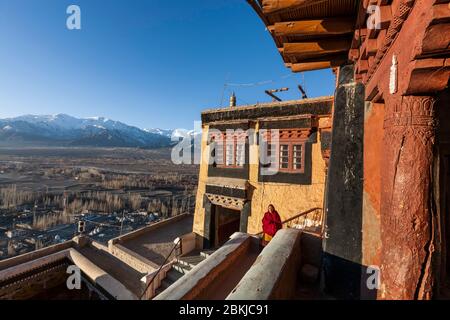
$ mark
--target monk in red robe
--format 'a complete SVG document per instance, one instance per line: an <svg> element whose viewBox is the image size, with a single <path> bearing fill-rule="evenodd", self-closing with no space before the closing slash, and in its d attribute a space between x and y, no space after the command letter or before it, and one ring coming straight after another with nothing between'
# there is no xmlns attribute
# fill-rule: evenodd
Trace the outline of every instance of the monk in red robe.
<svg viewBox="0 0 450 320"><path fill-rule="evenodd" d="M282 224L280 216L272 204L268 206L268 211L266 212L262 221L263 225L263 234L262 245L265 246L269 243L278 231L278 230L282 229Z"/></svg>

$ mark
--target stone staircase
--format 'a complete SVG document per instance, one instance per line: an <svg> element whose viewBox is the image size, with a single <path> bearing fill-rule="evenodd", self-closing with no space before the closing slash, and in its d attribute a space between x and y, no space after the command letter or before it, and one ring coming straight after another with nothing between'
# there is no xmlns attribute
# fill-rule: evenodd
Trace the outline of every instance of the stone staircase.
<svg viewBox="0 0 450 320"><path fill-rule="evenodd" d="M302 233L301 246L301 251L302 253L300 270L297 293L295 298L301 300L309 300L322 299L321 295L319 282L321 265L322 251L322 238L312 233Z"/></svg>
<svg viewBox="0 0 450 320"><path fill-rule="evenodd" d="M215 250L209 250L207 251L195 251L184 256L179 257L170 270L167 274L165 279L161 282L161 286L156 290L156 296L163 292L168 288L174 283L186 274L193 268L211 255Z"/></svg>

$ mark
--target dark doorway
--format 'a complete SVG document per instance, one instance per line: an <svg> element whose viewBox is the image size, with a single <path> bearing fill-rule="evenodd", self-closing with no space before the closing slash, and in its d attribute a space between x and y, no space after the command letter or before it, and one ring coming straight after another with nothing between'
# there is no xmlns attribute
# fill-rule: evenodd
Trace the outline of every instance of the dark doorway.
<svg viewBox="0 0 450 320"><path fill-rule="evenodd" d="M450 281L450 252L449 248L450 240L450 205L450 183L450 155L446 155L442 157L442 171L443 169L442 182L443 200L442 207L442 214L444 217L445 221L444 225L445 229L445 266L446 280L447 286Z"/></svg>
<svg viewBox="0 0 450 320"><path fill-rule="evenodd" d="M216 242L215 240L216 247L222 246L226 242L229 240L230 236L236 232L239 232L240 228L240 211L234 210L219 206L215 206L215 228L216 232L215 236Z"/></svg>
<svg viewBox="0 0 450 320"><path fill-rule="evenodd" d="M215 247L216 243L216 221L217 213L216 215L217 210L215 205L210 205L210 213L208 221L205 221L205 227L208 227L209 232L208 233L208 239L207 244L204 249L211 249ZM209 221L209 225L208 224Z"/></svg>
<svg viewBox="0 0 450 320"><path fill-rule="evenodd" d="M450 154L441 148L440 153L439 179L440 183L439 188L440 192L439 196L440 202L441 230L442 235L441 237L442 241L441 254L441 269L439 298L444 299L450 298Z"/></svg>
<svg viewBox="0 0 450 320"><path fill-rule="evenodd" d="M440 277L440 283L439 298L444 299L450 299L450 125L450 110L448 107L450 103L450 88L437 95L437 105L436 107L438 123L437 132L437 155L439 162L438 171L438 178L439 184L437 187L439 191L438 197L439 201L439 208L441 228L441 245L440 256L441 260Z"/></svg>

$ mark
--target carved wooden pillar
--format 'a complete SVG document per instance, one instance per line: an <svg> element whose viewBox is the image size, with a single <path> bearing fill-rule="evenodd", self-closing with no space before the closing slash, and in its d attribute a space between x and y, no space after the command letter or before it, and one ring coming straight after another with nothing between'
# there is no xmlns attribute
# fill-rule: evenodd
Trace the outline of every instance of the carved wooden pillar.
<svg viewBox="0 0 450 320"><path fill-rule="evenodd" d="M382 167L381 224L382 253L381 280L381 288L380 297L386 299L430 299L432 295L433 281L433 274L431 260L434 249L434 241L435 215L432 204L432 171L436 121L435 114L435 98L428 96L405 96L390 99L386 101L386 110L384 134L384 151Z"/></svg>

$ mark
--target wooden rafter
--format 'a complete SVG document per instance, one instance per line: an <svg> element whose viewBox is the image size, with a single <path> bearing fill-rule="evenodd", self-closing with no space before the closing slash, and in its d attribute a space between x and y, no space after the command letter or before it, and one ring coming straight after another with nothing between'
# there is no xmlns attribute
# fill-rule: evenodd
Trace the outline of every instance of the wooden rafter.
<svg viewBox="0 0 450 320"><path fill-rule="evenodd" d="M295 62L289 63L285 63L286 67L290 68L294 72L301 72L320 69L331 68L344 64L348 62L348 57L346 53L344 53L325 55L321 57L317 58L309 59L298 60Z"/></svg>
<svg viewBox="0 0 450 320"><path fill-rule="evenodd" d="M274 40L279 51L285 63L295 72L335 67L348 62L349 51L352 47L352 40L357 20L357 7L362 4L358 0L247 0L264 22ZM370 41L367 52L372 57L376 42Z"/></svg>
<svg viewBox="0 0 450 320"><path fill-rule="evenodd" d="M278 13L282 11L289 10L301 9L301 8L326 2L328 2L331 0L262 0L262 9L265 14L269 14Z"/></svg>
<svg viewBox="0 0 450 320"><path fill-rule="evenodd" d="M284 56L294 56L298 59L305 59L318 58L325 55L334 54L342 52L347 52L349 49L351 44L351 40L345 40L327 39L325 40L311 41L307 42L289 43L284 44L282 52Z"/></svg>
<svg viewBox="0 0 450 320"><path fill-rule="evenodd" d="M329 18L310 20L296 21L276 23L268 29L276 36L316 36L339 35L352 33L354 30L354 24L352 20L346 17L341 18Z"/></svg>

